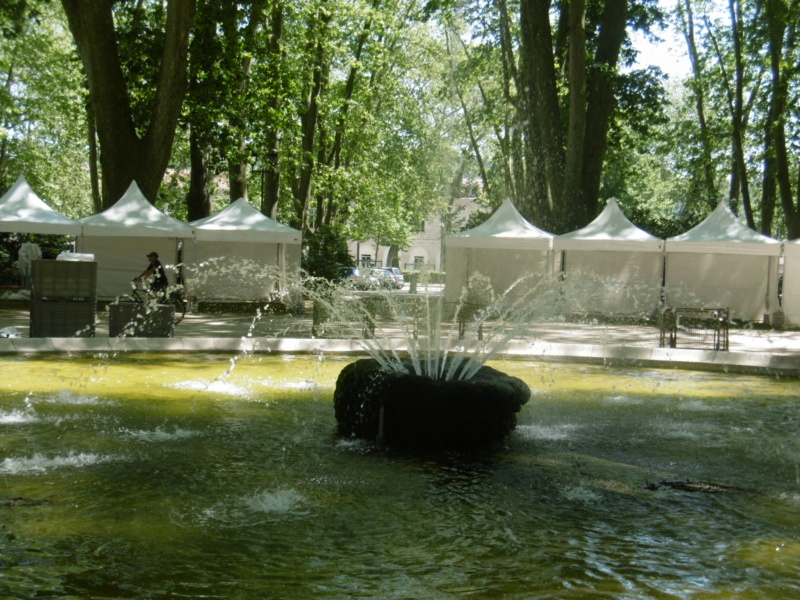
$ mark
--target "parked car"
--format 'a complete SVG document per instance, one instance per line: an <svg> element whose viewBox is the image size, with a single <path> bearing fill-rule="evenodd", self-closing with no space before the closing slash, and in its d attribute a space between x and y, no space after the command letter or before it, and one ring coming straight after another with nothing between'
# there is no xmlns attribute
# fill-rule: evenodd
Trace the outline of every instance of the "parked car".
<svg viewBox="0 0 800 600"><path fill-rule="evenodd" d="M376 289L380 287L380 281L368 270L363 271L354 267L345 267L342 272L342 280L345 285L354 289L365 290Z"/></svg>
<svg viewBox="0 0 800 600"><path fill-rule="evenodd" d="M381 288L390 289L395 289L396 283L395 277L391 270L387 268L375 268L371 269L371 275L377 279Z"/></svg>
<svg viewBox="0 0 800 600"><path fill-rule="evenodd" d="M394 275L395 279L395 289L402 289L405 283L404 276L400 268L398 267L389 268Z"/></svg>

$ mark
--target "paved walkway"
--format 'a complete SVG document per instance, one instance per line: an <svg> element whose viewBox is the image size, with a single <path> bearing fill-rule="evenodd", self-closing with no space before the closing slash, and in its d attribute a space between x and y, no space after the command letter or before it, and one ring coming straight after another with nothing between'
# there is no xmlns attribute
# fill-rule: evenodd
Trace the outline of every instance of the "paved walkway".
<svg viewBox="0 0 800 600"><path fill-rule="evenodd" d="M704 369L767 373L796 377L800 375L800 331L780 331L765 329L730 329L729 351L659 348L659 327L652 326L573 323L548 323L534 326L524 339L511 341L503 354L547 360ZM214 352L322 352L363 353L361 345L354 341L337 339L319 339L312 336L311 310L302 315L265 315L257 317L254 309L201 314L191 313L178 325L173 338L108 338L108 314L103 305L99 307L95 338L29 338L29 310L26 302L0 301L0 328L15 327L23 337L0 339L0 354L55 352L102 352L106 351L183 352L195 351ZM403 349L402 336L392 336L395 348Z"/></svg>

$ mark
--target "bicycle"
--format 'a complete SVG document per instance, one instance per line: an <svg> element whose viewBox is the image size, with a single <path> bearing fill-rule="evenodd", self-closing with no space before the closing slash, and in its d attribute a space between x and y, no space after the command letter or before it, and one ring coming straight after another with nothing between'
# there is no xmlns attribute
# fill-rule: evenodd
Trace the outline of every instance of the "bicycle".
<svg viewBox="0 0 800 600"><path fill-rule="evenodd" d="M187 311L188 302L183 298L183 286L179 285L175 286L169 286L163 294L141 286L141 280L135 278L132 282L132 291L130 295L122 297L120 301L128 301L140 304L146 304L151 303L171 305L175 309L173 322L173 326L178 325L184 318Z"/></svg>

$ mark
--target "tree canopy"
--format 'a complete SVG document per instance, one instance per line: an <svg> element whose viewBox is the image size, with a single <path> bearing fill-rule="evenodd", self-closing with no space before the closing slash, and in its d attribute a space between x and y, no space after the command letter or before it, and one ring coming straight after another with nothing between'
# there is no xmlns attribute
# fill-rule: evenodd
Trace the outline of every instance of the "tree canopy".
<svg viewBox="0 0 800 600"><path fill-rule="evenodd" d="M721 200L728 201L749 225L772 236L800 237L800 148L798 128L798 4L783 0L681 0L669 13L653 0L220 0L17 0L0 8L0 65L5 83L0 88L0 183L9 186L21 171L58 210L73 216L86 215L116 201L134 178L149 199L182 218L197 219L243 196L266 214L309 232L330 226L352 239L405 247L421 221L434 211L443 214L466 187L476 189L487 210L510 197L529 221L558 234L587 224L613 196L636 223L658 235L673 235L699 222ZM673 82L655 68L637 64L633 33L657 36L662 26L678 33L692 63L686 80Z"/></svg>

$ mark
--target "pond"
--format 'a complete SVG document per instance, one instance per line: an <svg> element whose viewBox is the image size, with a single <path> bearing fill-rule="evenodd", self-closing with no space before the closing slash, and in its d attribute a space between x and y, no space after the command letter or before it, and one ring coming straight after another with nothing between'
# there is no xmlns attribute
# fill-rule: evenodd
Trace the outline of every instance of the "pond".
<svg viewBox="0 0 800 600"><path fill-rule="evenodd" d="M399 453L374 444L336 437L332 398L336 375L352 358L306 356L144 355L19 357L3 359L0 386L0 598L128 598L297 599L766 598L800 597L800 415L797 380L655 369L626 369L499 360L489 364L527 381L533 392L505 446L485 452Z"/></svg>

